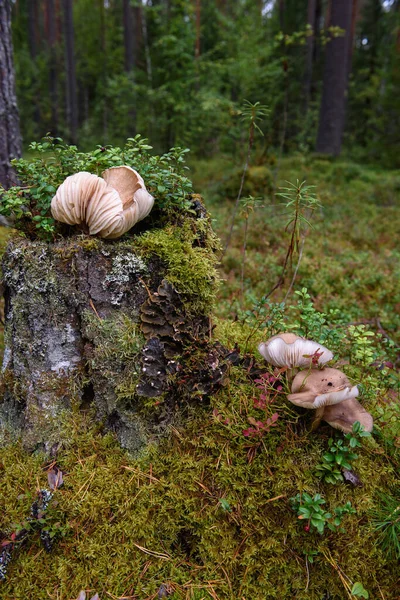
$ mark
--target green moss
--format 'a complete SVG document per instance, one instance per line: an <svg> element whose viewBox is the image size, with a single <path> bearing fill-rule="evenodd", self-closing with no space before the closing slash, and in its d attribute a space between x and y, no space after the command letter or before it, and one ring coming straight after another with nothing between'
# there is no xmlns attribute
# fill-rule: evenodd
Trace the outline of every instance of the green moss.
<svg viewBox="0 0 400 600"><path fill-rule="evenodd" d="M171 225L159 230L155 229L147 232L134 240L134 245L143 256L157 255L166 265L167 270L166 277L182 295L187 308L193 313L198 311L208 314L212 310L219 281L216 269L217 258L215 252L218 246L217 238L212 234L209 223L205 220L194 221L188 219L181 225Z"/></svg>
<svg viewBox="0 0 400 600"><path fill-rule="evenodd" d="M156 595L162 584L171 586L176 600L199 597L235 600L239 598L298 598L302 600L320 600L328 590L332 600L343 600L347 595L332 562L354 581L361 581L372 597L391 597L397 583L396 564L380 551L369 515L376 503L377 493L399 484L398 473L377 443L364 444L354 466L363 483L363 488L324 484L315 476L315 468L327 446L327 438L333 431L326 427L310 434L305 421L281 396L269 410L279 412L278 425L261 442L242 436L249 417L258 417L252 401L257 392L241 368L231 370L231 382L215 396L210 407L192 409L185 428L176 429L157 447L149 446L145 455L133 461L120 449L111 435L102 436L99 428L91 427L89 415L76 414L63 424L68 442L57 458L57 463L65 474L65 485L56 494L56 515L68 532L50 556L41 551L39 539L33 539L30 546L22 549L10 566L7 579L0 589L1 598L44 600L56 590L60 598L75 598L81 589L97 591L101 597L135 596L145 598ZM0 529L7 530L22 519L29 507L26 493L46 484L40 457L28 455L17 445L0 451ZM345 532L307 533L290 507L289 498L302 491L323 494L329 510L350 500L357 512L343 520ZM306 564L306 554L315 553L313 564Z"/></svg>
<svg viewBox="0 0 400 600"><path fill-rule="evenodd" d="M112 317L101 319L90 311L85 311L82 318L85 336L93 343L93 348L89 355L89 372L94 371L105 380L115 393L118 400L128 399L133 401L140 372L140 351L145 342L144 338L140 331L140 326L135 320L126 314L116 313Z"/></svg>

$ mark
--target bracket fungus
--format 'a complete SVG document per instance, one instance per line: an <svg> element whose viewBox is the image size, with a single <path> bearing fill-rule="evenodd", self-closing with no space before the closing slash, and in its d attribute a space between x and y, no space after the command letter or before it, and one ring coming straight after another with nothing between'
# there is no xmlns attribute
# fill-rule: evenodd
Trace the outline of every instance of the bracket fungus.
<svg viewBox="0 0 400 600"><path fill-rule="evenodd" d="M306 368L314 365L314 357L318 357L316 366L322 366L333 358L332 352L322 345L310 340L305 339L292 333L281 333L274 336L267 341L259 344L258 348L261 355L271 364L277 367L297 368L295 367Z"/></svg>
<svg viewBox="0 0 400 600"><path fill-rule="evenodd" d="M315 422L313 428L317 426L322 419L335 428L347 433L351 432L354 422L359 421L366 431L372 431L373 421L372 417L362 406L356 398L359 393L357 385L352 387L345 373L333 368L325 368L321 370L302 371L297 374L292 383L292 393L288 395L288 399L294 404L304 408L317 409Z"/></svg>
<svg viewBox="0 0 400 600"><path fill-rule="evenodd" d="M102 173L102 178L87 172L81 172L67 177L57 190L51 202L51 211L55 220L71 225L82 225L86 227L90 235L97 235L102 238L113 239L121 236L149 214L154 204L154 199L147 191L142 177L133 168L126 166L117 166L108 169Z"/></svg>

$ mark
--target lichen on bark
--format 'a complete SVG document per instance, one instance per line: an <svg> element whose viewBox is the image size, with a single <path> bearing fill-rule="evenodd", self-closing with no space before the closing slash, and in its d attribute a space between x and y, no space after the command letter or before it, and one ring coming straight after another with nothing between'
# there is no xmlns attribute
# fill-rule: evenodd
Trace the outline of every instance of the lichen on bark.
<svg viewBox="0 0 400 600"><path fill-rule="evenodd" d="M16 238L9 243L3 259L5 294L5 348L2 381L5 396L0 406L0 443L20 436L29 449L43 448L49 454L62 441L64 411L94 409L97 418L116 433L121 445L135 453L163 432L174 419L180 418L176 408L189 393L183 392L176 375L183 367L179 360L181 354L186 358L201 348L207 354L211 343L209 313L213 303L218 279L215 268L218 243L213 233L206 213L200 211L197 199L193 211L162 228L156 228L114 243L77 235L50 243ZM148 311L163 306L155 321L164 320L164 326L153 327ZM212 374L212 382L222 381L222 377Z"/></svg>

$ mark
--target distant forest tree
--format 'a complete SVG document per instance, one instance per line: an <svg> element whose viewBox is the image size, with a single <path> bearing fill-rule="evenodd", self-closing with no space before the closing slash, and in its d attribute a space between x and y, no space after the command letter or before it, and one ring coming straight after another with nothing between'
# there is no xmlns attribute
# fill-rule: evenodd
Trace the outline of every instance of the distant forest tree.
<svg viewBox="0 0 400 600"><path fill-rule="evenodd" d="M15 84L13 60L13 49L11 35L11 3L7 0L1 0L0 3L0 182L6 189L15 183L15 178L10 163L11 158L19 157L21 154L21 139L19 125L19 119L16 95L15 90Z"/></svg>
<svg viewBox="0 0 400 600"><path fill-rule="evenodd" d="M389 166L398 166L397 135L399 128L400 71L396 66L399 57L400 17L398 0L279 0L273 2L246 0L92 0L19 0L12 5L17 88L24 138L27 142L50 132L77 143L84 148L95 143L118 143L137 132L149 137L159 152L174 145L188 145L196 155L242 152L243 129L239 116L243 100L267 104L271 110L262 126L265 149L317 151L335 155L341 151L341 144L364 159L378 160Z"/></svg>
<svg viewBox="0 0 400 600"><path fill-rule="evenodd" d="M327 45L323 81L323 86L320 110L319 125L316 151L334 155L340 155L344 127L348 73L348 62L350 58L349 50L351 43L351 25L354 0L337 0L330 3L330 26L339 28L344 31L344 34L331 39Z"/></svg>

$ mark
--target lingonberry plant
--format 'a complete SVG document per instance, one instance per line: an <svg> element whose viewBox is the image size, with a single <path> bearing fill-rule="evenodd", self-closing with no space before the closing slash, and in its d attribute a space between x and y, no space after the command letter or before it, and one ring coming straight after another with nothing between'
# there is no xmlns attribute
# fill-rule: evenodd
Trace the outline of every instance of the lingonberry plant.
<svg viewBox="0 0 400 600"><path fill-rule="evenodd" d="M303 529L308 532L314 528L321 534L323 534L326 526L333 531L344 531L341 526L343 517L347 514L355 514L356 512L349 501L343 506L339 506L335 508L333 514L324 510L323 505L327 503L320 494L315 494L313 498L308 494L304 492L303 494L298 494L290 500L293 509L296 513L299 520L305 520L307 522Z"/></svg>

